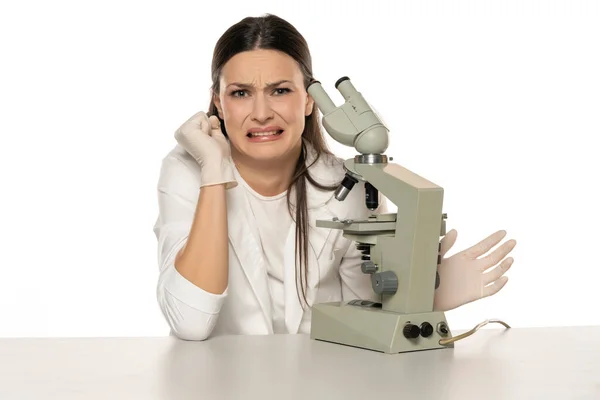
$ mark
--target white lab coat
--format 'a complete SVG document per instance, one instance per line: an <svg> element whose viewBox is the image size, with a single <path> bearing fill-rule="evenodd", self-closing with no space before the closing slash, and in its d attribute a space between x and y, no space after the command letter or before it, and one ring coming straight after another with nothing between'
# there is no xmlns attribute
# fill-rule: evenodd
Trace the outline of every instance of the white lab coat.
<svg viewBox="0 0 600 400"><path fill-rule="evenodd" d="M227 191L229 250L229 285L223 294L208 293L188 281L174 269L174 257L185 242L193 219L200 186L200 167L184 149L177 145L162 161L158 186L159 215L154 226L154 232L158 241L158 261L160 273L157 288L158 303L173 335L189 340L202 340L219 335L242 334L253 335L273 333L271 302L266 265L261 249L256 222L253 218L243 185L239 184L234 188ZM341 230L316 227L315 220L366 218L369 212L365 206L364 185L358 182L344 201L337 201L331 192L320 191L307 182L308 217L310 226L309 235L308 283L307 300L309 304L354 299L374 299L369 276L361 273L361 255L354 243L344 237ZM293 221L287 236L284 254L285 323L288 333L310 333L310 306L303 309L298 298L295 275L295 225ZM309 170L317 182L328 184L339 182L344 177L343 160L325 155ZM313 148L307 144L309 153L307 163L314 159ZM385 212L386 206L382 196L378 212Z"/></svg>

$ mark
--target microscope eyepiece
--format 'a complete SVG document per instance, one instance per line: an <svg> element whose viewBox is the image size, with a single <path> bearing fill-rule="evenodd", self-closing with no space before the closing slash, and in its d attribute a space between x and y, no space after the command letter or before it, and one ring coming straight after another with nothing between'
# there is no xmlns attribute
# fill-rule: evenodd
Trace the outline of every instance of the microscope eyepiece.
<svg viewBox="0 0 600 400"><path fill-rule="evenodd" d="M344 76L342 77L336 81L335 86L336 90L338 88L339 84L341 84L343 81L351 79L349 77L345 76Z"/></svg>
<svg viewBox="0 0 600 400"><path fill-rule="evenodd" d="M316 83L322 84L321 83L321 82L313 78L309 81L309 82L307 86L306 85L306 89L307 89L312 85Z"/></svg>

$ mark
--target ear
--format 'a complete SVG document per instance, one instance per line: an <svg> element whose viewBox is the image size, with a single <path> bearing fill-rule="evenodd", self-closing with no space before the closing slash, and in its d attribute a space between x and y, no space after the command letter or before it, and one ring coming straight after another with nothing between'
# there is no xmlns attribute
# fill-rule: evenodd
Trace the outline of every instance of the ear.
<svg viewBox="0 0 600 400"><path fill-rule="evenodd" d="M217 108L219 118L222 120L223 120L223 115L222 108L220 100L219 95L213 91L212 94L213 103L214 103L216 108Z"/></svg>
<svg viewBox="0 0 600 400"><path fill-rule="evenodd" d="M307 94L305 109L305 116L310 116L314 108L314 99L309 95L311 94Z"/></svg>

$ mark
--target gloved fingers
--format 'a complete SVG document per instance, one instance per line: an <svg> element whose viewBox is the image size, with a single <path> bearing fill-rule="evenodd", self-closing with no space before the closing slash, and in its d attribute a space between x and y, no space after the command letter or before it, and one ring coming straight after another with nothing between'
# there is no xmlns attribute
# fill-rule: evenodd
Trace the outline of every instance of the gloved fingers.
<svg viewBox="0 0 600 400"><path fill-rule="evenodd" d="M210 134L211 128L211 124L206 114L202 113L203 114L199 116L198 125L197 125L203 133Z"/></svg>
<svg viewBox="0 0 600 400"><path fill-rule="evenodd" d="M209 117L211 136L215 134L216 133L220 133L222 136L221 125L219 119L214 115L213 115Z"/></svg>
<svg viewBox="0 0 600 400"><path fill-rule="evenodd" d="M502 230L499 230L464 251L468 258L475 259L486 253L501 241L506 235L506 231Z"/></svg>
<svg viewBox="0 0 600 400"><path fill-rule="evenodd" d="M481 270L484 271L499 263L503 259L513 250L516 245L516 240L512 239L503 244L494 251L488 255L481 259L477 260L480 265Z"/></svg>
<svg viewBox="0 0 600 400"><path fill-rule="evenodd" d="M508 281L508 277L504 276L503 276L497 280L493 283L489 285L482 288L481 296L482 298L491 296L497 293L505 286Z"/></svg>
<svg viewBox="0 0 600 400"><path fill-rule="evenodd" d="M208 117L204 111L199 111L188 119L183 125L182 128L200 128L204 132L209 132L210 123Z"/></svg>
<svg viewBox="0 0 600 400"><path fill-rule="evenodd" d="M221 123L217 116L214 115L209 118L211 125L211 135L214 140L220 144L222 150L227 153L230 153L229 141L225 136L221 128Z"/></svg>
<svg viewBox="0 0 600 400"><path fill-rule="evenodd" d="M180 142L193 140L198 137L197 133L199 129L201 132L208 133L210 130L210 122L208 118L204 112L200 111L191 117L176 131L174 137Z"/></svg>
<svg viewBox="0 0 600 400"><path fill-rule="evenodd" d="M217 143L218 143L222 151L228 155L230 154L230 145L229 141L225 136L220 129L216 130L212 130L212 139Z"/></svg>
<svg viewBox="0 0 600 400"><path fill-rule="evenodd" d="M497 266L493 269L487 272L482 275L482 285L486 286L494 282L500 278L509 270L515 260L511 257L510 257L503 260L501 264Z"/></svg>
<svg viewBox="0 0 600 400"><path fill-rule="evenodd" d="M441 241L440 255L441 255L442 259L449 250L455 243L457 238L457 232L455 229L451 229L453 230L448 231Z"/></svg>

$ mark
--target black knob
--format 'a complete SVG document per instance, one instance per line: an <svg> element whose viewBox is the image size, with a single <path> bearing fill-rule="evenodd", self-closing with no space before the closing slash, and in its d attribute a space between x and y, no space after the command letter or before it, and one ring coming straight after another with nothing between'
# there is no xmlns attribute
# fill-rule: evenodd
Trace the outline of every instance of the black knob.
<svg viewBox="0 0 600 400"><path fill-rule="evenodd" d="M420 329L417 325L411 324L409 323L404 326L403 330L403 334L406 338L410 339L414 339L418 337L420 334Z"/></svg>
<svg viewBox="0 0 600 400"><path fill-rule="evenodd" d="M429 323L427 322L425 322L421 324L420 328L420 332L421 336L426 338L432 335L434 330L433 326Z"/></svg>

